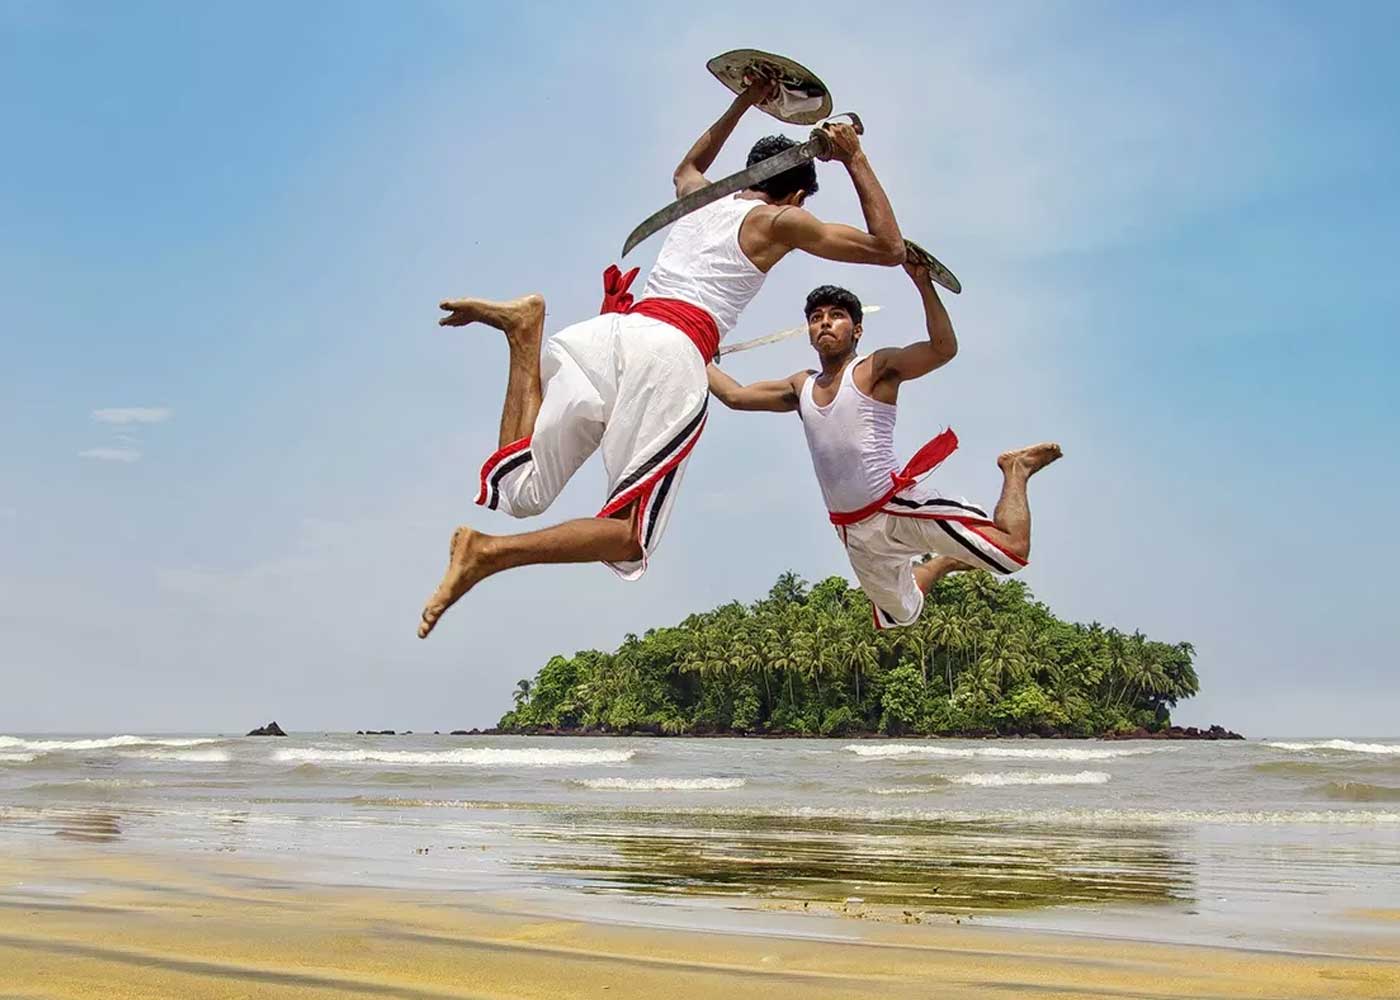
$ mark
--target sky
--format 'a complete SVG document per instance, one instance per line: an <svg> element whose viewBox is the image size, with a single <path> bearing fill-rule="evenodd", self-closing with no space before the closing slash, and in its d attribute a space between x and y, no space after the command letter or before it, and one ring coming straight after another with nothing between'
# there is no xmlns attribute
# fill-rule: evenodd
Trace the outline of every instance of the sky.
<svg viewBox="0 0 1400 1000"><path fill-rule="evenodd" d="M239 731L275 717L288 730L490 726L510 704L510 690L554 653L601 647L732 599L756 600L785 569L812 581L850 570L826 520L795 417L714 410L648 575L629 585L599 566L534 567L487 580L422 643L413 632L458 523L497 533L595 513L605 489L599 461L586 465L543 521L517 522L473 506L478 466L495 447L507 350L494 330L437 328L436 302L450 295L546 295L549 333L597 312L600 276L635 223L671 199L672 167L731 96L703 68L709 56L741 45L785 53L812 67L869 128L864 145L905 230L958 273L966 291L946 298L962 347L953 364L901 392L898 446L906 453L949 424L963 446L935 475L943 492L994 502L1001 449L1058 439L1067 457L1032 482L1033 560L1023 578L1058 615L1196 644L1202 693L1175 713L1181 724L1221 723L1250 735L1399 735L1400 674L1389 627L1397 555L1400 261L1400 71L1390 51L1400 9L1388 4L882 4L858 19L846 3L752 6L405 3L80 4L0 2L0 732ZM798 323L807 289L835 282L884 307L866 326L867 349L919 338L919 302L904 272L792 258L778 266L732 336L746 339ZM727 370L744 380L787 375L811 364L802 338L733 357ZM825 164L812 211L856 223L860 208L839 165ZM806 132L750 111L710 174L730 173L762 134ZM662 241L651 239L626 260L646 267Z"/></svg>

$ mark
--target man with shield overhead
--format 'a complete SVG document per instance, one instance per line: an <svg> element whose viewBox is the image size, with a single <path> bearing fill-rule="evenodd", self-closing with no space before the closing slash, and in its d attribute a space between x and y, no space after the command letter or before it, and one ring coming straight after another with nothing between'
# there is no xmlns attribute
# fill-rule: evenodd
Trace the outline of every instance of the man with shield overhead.
<svg viewBox="0 0 1400 1000"><path fill-rule="evenodd" d="M809 71L779 56L744 52L725 54L748 69L737 78L710 67L738 95L724 114L696 141L673 173L677 201L634 230L632 244L676 218L638 300L627 292L636 273L607 269L602 315L564 328L542 346L545 300L536 294L505 302L469 298L445 300L440 325L457 327L480 321L505 333L511 362L496 452L482 466L476 503L520 518L546 510L584 460L601 447L608 479L608 495L598 515L527 533L492 537L462 525L452 534L448 571L422 611L418 634L425 638L448 609L483 578L513 567L545 563L604 562L625 579L639 579L666 528L689 455L704 428L708 398L706 366L773 266L796 249L830 260L893 266L904 261L904 242L887 198L860 145L859 124L827 123L801 145L779 135L762 139L751 149L746 170L711 185L704 176L745 111L759 104L779 116L784 106L812 115L810 95L826 91ZM867 229L822 222L802 207L817 188L813 159L837 160L846 167L859 197ZM823 98L817 112L830 111L830 98Z"/></svg>

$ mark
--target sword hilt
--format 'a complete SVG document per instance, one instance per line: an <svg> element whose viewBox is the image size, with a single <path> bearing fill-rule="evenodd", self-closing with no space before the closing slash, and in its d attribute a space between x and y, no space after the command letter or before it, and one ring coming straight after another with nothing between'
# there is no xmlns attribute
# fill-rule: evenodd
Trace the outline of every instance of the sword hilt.
<svg viewBox="0 0 1400 1000"><path fill-rule="evenodd" d="M863 135L865 130L862 122L858 114L854 112L847 112L836 115L814 128L811 134L811 139L817 148L817 157L824 160L830 158L834 152L834 148L827 130L836 118L844 117L849 118L857 135Z"/></svg>

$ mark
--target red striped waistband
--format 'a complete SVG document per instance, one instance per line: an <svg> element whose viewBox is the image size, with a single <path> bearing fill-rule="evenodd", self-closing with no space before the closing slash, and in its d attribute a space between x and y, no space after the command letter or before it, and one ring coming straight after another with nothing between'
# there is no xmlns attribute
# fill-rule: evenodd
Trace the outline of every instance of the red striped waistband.
<svg viewBox="0 0 1400 1000"><path fill-rule="evenodd" d="M830 520L834 525L843 526L859 523L876 514L899 493L933 470L958 448L958 438L950 427L942 432L919 449L902 470L890 472L892 486L881 498L858 510L846 512L829 511Z"/></svg>
<svg viewBox="0 0 1400 1000"><path fill-rule="evenodd" d="M683 300L655 297L635 301L628 290L640 269L634 268L624 274L616 265L611 265L603 272L604 294L600 314L613 313L638 314L667 323L686 335L700 352L706 364L718 356L720 337L716 321L705 309Z"/></svg>

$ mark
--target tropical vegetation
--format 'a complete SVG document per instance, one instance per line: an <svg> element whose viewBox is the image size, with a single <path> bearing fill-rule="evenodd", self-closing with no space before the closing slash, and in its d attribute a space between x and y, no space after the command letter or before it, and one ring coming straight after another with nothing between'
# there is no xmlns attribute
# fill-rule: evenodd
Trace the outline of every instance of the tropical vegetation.
<svg viewBox="0 0 1400 1000"><path fill-rule="evenodd" d="M862 733L945 735L1033 734L1086 736L1168 727L1170 708L1198 691L1191 643L1154 641L1140 633L1061 621L1020 582L979 572L953 574L936 584L917 623L901 629L875 630L867 598L836 576L810 587L793 573L784 573L764 598L748 605L735 601L638 636L630 633L614 652L591 650L551 658L532 679L518 682L514 707L498 724L502 731L648 732L670 734L844 735Z"/></svg>

